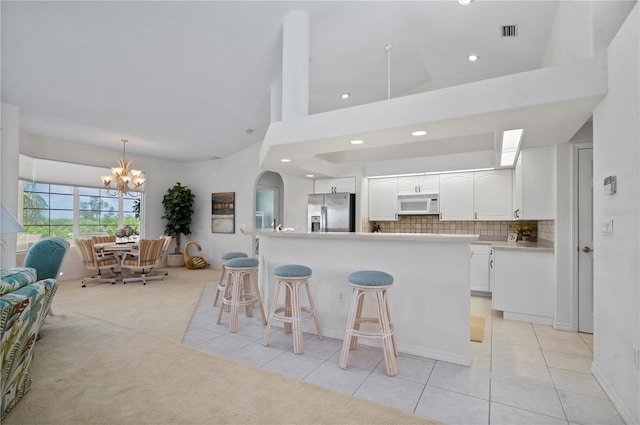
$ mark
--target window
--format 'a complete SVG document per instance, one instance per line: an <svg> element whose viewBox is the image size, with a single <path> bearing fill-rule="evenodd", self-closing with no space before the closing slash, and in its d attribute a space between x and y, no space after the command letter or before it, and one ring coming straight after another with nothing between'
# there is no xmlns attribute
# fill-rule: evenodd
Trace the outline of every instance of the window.
<svg viewBox="0 0 640 425"><path fill-rule="evenodd" d="M105 189L69 186L21 181L23 220L22 224L25 229L24 233L18 236L18 250L25 250L42 237L55 236L63 238L73 243L74 236L88 236L94 234L114 234L118 228L127 225L136 228L140 228L140 219L136 217L139 207L140 198L129 195L109 195Z"/></svg>

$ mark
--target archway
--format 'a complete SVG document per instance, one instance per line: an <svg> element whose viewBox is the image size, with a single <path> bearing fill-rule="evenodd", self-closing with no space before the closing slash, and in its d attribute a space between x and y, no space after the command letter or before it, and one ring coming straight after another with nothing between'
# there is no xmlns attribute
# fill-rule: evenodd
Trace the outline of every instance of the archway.
<svg viewBox="0 0 640 425"><path fill-rule="evenodd" d="M283 222L283 200L284 186L282 178L278 173L267 171L262 174L258 179L256 183L255 196L255 220L254 227L257 229L263 229L274 228ZM256 237L255 245L257 255L258 252L258 241Z"/></svg>

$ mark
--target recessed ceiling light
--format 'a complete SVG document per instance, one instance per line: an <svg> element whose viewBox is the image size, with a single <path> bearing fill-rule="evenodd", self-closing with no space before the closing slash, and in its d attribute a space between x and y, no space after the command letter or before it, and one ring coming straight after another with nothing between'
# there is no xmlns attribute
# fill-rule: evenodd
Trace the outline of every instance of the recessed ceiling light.
<svg viewBox="0 0 640 425"><path fill-rule="evenodd" d="M414 136L422 136L427 134L427 131L423 130L416 130L418 131L413 131L411 134Z"/></svg>
<svg viewBox="0 0 640 425"><path fill-rule="evenodd" d="M246 132L247 134L251 134L253 133L253 129L247 129Z"/></svg>
<svg viewBox="0 0 640 425"><path fill-rule="evenodd" d="M458 0L458 2L459 4L464 6L468 5L474 1L472 0Z"/></svg>
<svg viewBox="0 0 640 425"><path fill-rule="evenodd" d="M283 158L279 161L286 163L291 162L291 159L285 158Z"/></svg>
<svg viewBox="0 0 640 425"><path fill-rule="evenodd" d="M307 174L306 177L311 178L316 177L312 174Z"/></svg>
<svg viewBox="0 0 640 425"><path fill-rule="evenodd" d="M353 145L359 145L364 143L364 141L362 140L352 140L349 142Z"/></svg>
<svg viewBox="0 0 640 425"><path fill-rule="evenodd" d="M344 93L341 95L341 99L348 99L350 97L350 93Z"/></svg>
<svg viewBox="0 0 640 425"><path fill-rule="evenodd" d="M479 59L479 56L474 54L468 56L469 61L475 62L476 61Z"/></svg>

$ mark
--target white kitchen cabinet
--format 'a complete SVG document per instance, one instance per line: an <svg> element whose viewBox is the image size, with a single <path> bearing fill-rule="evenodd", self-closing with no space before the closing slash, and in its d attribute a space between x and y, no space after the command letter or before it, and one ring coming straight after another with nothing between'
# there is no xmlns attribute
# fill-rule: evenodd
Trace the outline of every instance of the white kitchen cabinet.
<svg viewBox="0 0 640 425"><path fill-rule="evenodd" d="M492 309L504 311L504 319L546 324L552 324L554 312L555 282L554 252L516 249L499 249L494 249L494 278L492 296Z"/></svg>
<svg viewBox="0 0 640 425"><path fill-rule="evenodd" d="M470 267L471 273L470 280L471 290L486 292L490 292L490 256L491 246L486 244L471 244L471 262Z"/></svg>
<svg viewBox="0 0 640 425"><path fill-rule="evenodd" d="M341 178L319 179L314 180L314 193L343 193L341 192L356 193L356 182L355 177L345 177Z"/></svg>
<svg viewBox="0 0 640 425"><path fill-rule="evenodd" d="M539 220L550 219L555 219L555 146L547 146L546 147L532 148L521 150L513 173L513 219Z"/></svg>
<svg viewBox="0 0 640 425"><path fill-rule="evenodd" d="M478 220L512 220L512 171L509 169L499 169L501 170L480 171L474 172L474 207L475 211L474 218Z"/></svg>
<svg viewBox="0 0 640 425"><path fill-rule="evenodd" d="M398 177L398 195L409 195L417 193L430 194L438 193L439 189L439 180L440 176L437 174L432 174L428 175L419 175Z"/></svg>
<svg viewBox="0 0 640 425"><path fill-rule="evenodd" d="M441 220L474 220L474 176L473 172L467 172L463 173L456 173L440 174L439 194L440 202Z"/></svg>
<svg viewBox="0 0 640 425"><path fill-rule="evenodd" d="M369 179L369 221L397 221L398 191L398 178L377 178Z"/></svg>

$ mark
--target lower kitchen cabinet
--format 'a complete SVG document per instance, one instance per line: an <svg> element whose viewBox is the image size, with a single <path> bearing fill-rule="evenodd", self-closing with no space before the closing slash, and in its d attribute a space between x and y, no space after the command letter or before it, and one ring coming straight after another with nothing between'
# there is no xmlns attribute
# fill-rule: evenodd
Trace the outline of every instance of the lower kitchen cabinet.
<svg viewBox="0 0 640 425"><path fill-rule="evenodd" d="M471 269L470 284L471 290L475 291L490 292L490 256L491 246L487 244L471 244L471 258L470 271Z"/></svg>
<svg viewBox="0 0 640 425"><path fill-rule="evenodd" d="M555 265L553 252L513 249L504 249L494 248L492 309L504 311L504 319L546 324L552 324L554 313L555 283Z"/></svg>

